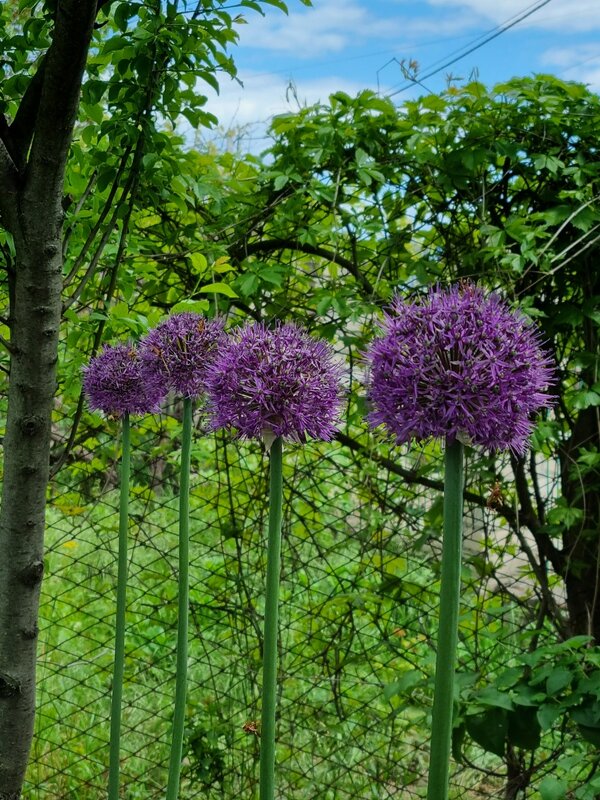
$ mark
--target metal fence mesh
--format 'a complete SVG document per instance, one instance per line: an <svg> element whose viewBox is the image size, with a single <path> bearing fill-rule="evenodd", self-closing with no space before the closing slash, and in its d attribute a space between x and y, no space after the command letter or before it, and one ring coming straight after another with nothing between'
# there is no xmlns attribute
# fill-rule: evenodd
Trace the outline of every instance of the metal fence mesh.
<svg viewBox="0 0 600 800"><path fill-rule="evenodd" d="M435 490L409 486L378 462L337 443L289 447L285 454L284 487L285 492L280 624L280 685L278 736L278 796L282 798L407 798L424 796L438 601L441 497ZM194 444L192 485L189 698L181 798L257 797L262 629L262 613L266 560L265 540L268 461L259 446L199 430ZM97 800L106 790L118 517L118 431L116 423L92 429L51 484L45 577L41 607L38 706L35 740L25 796L36 800ZM128 606L123 724L122 798L158 798L164 795L174 688L177 593L177 528L178 420L167 415L135 426L130 520ZM536 625L536 586L516 545L491 510L467 506L459 659L461 675L486 674L523 647L522 632ZM456 797L505 797L502 763L472 745L470 763L455 767L452 791ZM434 449L407 456L391 454L409 468L426 466L429 478L440 477L441 455Z"/></svg>

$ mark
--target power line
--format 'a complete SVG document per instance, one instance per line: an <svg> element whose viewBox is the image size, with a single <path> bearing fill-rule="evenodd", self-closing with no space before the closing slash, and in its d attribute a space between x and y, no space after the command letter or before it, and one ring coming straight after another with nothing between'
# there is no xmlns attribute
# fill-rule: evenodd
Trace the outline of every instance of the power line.
<svg viewBox="0 0 600 800"><path fill-rule="evenodd" d="M542 0L542 1L528 7L522 12L496 28L482 39L481 36L476 39L464 49L452 52L458 54L438 66L439 61L433 63L426 74L418 76L419 82L423 81L446 69L465 57L471 54L502 34L515 26L543 7L549 4L552 0ZM407 80L405 84L386 96L391 97L401 93L414 84L415 81Z"/></svg>
<svg viewBox="0 0 600 800"><path fill-rule="evenodd" d="M567 67L560 71L559 76L562 76L574 70L578 69L582 66L588 63L600 60L600 53L597 52L593 55Z"/></svg>

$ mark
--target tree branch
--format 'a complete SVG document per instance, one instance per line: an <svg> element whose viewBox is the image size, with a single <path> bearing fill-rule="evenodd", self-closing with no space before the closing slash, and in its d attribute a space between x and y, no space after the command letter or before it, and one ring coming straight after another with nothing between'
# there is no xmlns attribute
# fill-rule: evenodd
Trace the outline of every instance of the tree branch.
<svg viewBox="0 0 600 800"><path fill-rule="evenodd" d="M295 250L310 255L316 256L337 264L344 268L349 274L353 276L364 292L370 295L374 294L374 288L369 281L360 271L355 263L341 255L331 252L323 247L300 242L293 239L277 239L275 240L261 240L247 243L239 248L240 252L236 254L239 258L259 253L267 253L285 250Z"/></svg>
<svg viewBox="0 0 600 800"><path fill-rule="evenodd" d="M0 221L9 231L13 228L16 217L16 201L18 178L18 171L8 148L5 143L4 138L0 134Z"/></svg>
<svg viewBox="0 0 600 800"><path fill-rule="evenodd" d="M64 170L78 109L81 82L84 70L96 12L96 0L59 0L52 43L44 58L43 79L38 103L35 97L36 88L32 89L23 112L23 134L27 139L25 120L31 112L27 105L38 106L26 174L25 194L30 204L45 210L59 207L63 186ZM57 228L62 223L62 219L56 219Z"/></svg>
<svg viewBox="0 0 600 800"><path fill-rule="evenodd" d="M435 480L422 476L415 470L408 470L400 466L394 461L375 452L343 433L339 432L335 435L335 439L355 452L359 453L404 479L408 484L416 484L440 492L444 491L444 484L442 480ZM496 508L498 515L503 517L512 525L516 523L516 515L514 509L502 502ZM463 495L465 500L478 506L487 508L487 498L465 489Z"/></svg>
<svg viewBox="0 0 600 800"><path fill-rule="evenodd" d="M549 560L556 574L561 575L562 554L554 545L548 536L542 532L531 503L524 471L524 462L513 459L513 465L520 509L516 509L501 501L494 509L497 514L505 519L516 534L520 544L540 584L544 600L550 607L556 623L560 625L562 618L548 583L545 560ZM415 484L441 492L445 489L442 480L434 480L419 475L416 470L407 470L390 459L380 455L343 433L337 432L335 439L353 451L369 458L400 477L409 484ZM480 507L488 508L487 498L465 489L463 496L465 501ZM521 524L525 524L533 536L542 561L536 559L521 529Z"/></svg>
<svg viewBox="0 0 600 800"><path fill-rule="evenodd" d="M68 274L64 279L63 286L67 288L75 277L98 233L103 227L105 220L109 213L114 207L114 199L119 188L121 179L126 167L132 151L132 146L128 145L121 157L109 194L101 212L89 233ZM117 205L121 206L126 198L127 188L124 189Z"/></svg>
<svg viewBox="0 0 600 800"><path fill-rule="evenodd" d="M342 432L338 432L335 436L336 440L353 451L367 457L391 472L399 476L409 484L415 484L440 492L444 491L444 484L442 480L435 480L419 475L418 471L405 469L394 461L373 451ZM555 559L561 559L561 552L557 550L548 537L541 533L539 524L531 506L531 501L527 504L527 495L521 498L518 490L519 502L525 501L525 505L518 513L513 507L503 502L496 505L494 509L498 516L503 517L514 530L519 530L521 524L525 524L532 533L539 547L538 538L544 540L545 548L541 555L550 560L556 570ZM488 508L488 498L466 489L462 494L465 501L483 508Z"/></svg>
<svg viewBox="0 0 600 800"><path fill-rule="evenodd" d="M514 457L511 459L515 480L516 490L520 508L519 519L532 533L541 558L550 561L556 574L562 575L564 570L564 556L556 547L549 536L541 530L541 524L533 506L525 469L525 462L523 458L518 459Z"/></svg>
<svg viewBox="0 0 600 800"><path fill-rule="evenodd" d="M22 170L26 164L28 152L34 135L34 129L39 107L44 78L46 59L45 57L40 60L37 70L31 79L24 93L13 121L9 128L9 132L15 149L14 157L18 168Z"/></svg>

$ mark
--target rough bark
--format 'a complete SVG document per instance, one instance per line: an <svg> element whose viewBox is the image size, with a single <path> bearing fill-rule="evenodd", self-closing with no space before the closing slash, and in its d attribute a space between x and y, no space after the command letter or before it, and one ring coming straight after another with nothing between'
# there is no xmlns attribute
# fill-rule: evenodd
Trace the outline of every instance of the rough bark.
<svg viewBox="0 0 600 800"><path fill-rule="evenodd" d="M61 264L56 242L21 242L15 286L15 307L11 317L11 343L13 350L8 399L9 405L5 441L5 464L2 509L0 517L0 550L2 557L0 573L0 796L18 797L27 761L33 728L38 600L43 568L43 540L51 410L55 385L56 340L60 316Z"/></svg>
<svg viewBox="0 0 600 800"><path fill-rule="evenodd" d="M96 11L96 0L64 0L58 3L52 44L25 94L13 124L5 128L0 143L0 220L13 236L16 254L9 320L11 357L4 455L4 471L0 527L0 800L20 798L33 732L35 697L35 671L39 593L43 570L43 543L50 440L50 427L54 393L62 288L62 192L66 163L79 100L80 88Z"/></svg>

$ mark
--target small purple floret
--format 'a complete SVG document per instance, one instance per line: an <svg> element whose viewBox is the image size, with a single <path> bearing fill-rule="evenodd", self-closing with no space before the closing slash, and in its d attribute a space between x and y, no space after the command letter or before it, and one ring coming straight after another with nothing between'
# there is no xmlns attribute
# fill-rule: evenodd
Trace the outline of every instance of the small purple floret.
<svg viewBox="0 0 600 800"><path fill-rule="evenodd" d="M383 336L373 343L367 355L369 374L368 396L373 409L367 418L373 427L383 425L399 443L436 437L465 440L492 451L509 449L518 454L524 454L534 423L533 416L540 408L551 406L552 398L547 392L554 375L552 360L541 344L539 331L521 313L510 310L497 294L487 295L479 288L467 283L447 290L435 289L422 301L410 302L395 299L381 326Z"/></svg>
<svg viewBox="0 0 600 800"><path fill-rule="evenodd" d="M156 412L165 393L160 383L145 373L134 345L128 344L107 345L84 369L84 390L91 410L99 410L110 416L121 417L125 414L142 414Z"/></svg>
<svg viewBox="0 0 600 800"><path fill-rule="evenodd" d="M221 349L207 376L208 405L214 428L234 428L243 438L276 437L282 436L295 441L304 441L308 437L330 441L337 428L343 396L341 385L342 367L336 362L332 348L324 341L314 339L297 325L280 323L271 329L260 323L246 325L235 331Z"/></svg>
<svg viewBox="0 0 600 800"><path fill-rule="evenodd" d="M207 320L201 315L190 312L175 313L150 331L140 343L139 350L145 371L164 384L165 393L171 390L184 397L196 399L205 393L205 377L207 369L216 355L220 343L224 337L222 319Z"/></svg>

